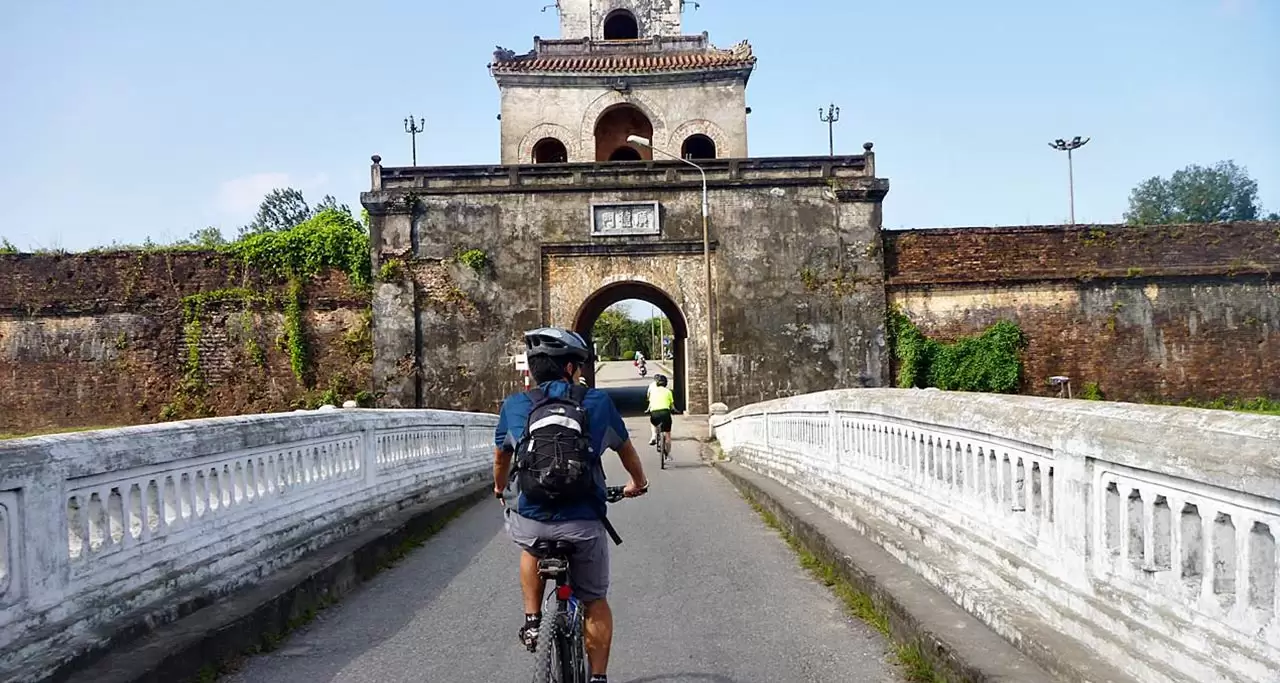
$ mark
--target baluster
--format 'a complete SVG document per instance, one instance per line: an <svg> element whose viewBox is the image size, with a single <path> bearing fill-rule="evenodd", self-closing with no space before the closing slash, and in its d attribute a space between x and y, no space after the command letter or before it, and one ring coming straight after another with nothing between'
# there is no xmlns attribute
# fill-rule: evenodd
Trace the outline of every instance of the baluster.
<svg viewBox="0 0 1280 683"><path fill-rule="evenodd" d="M1255 550L1250 538L1254 522L1254 518L1232 515L1235 522L1236 546L1235 551L1235 593L1232 611L1238 618L1243 616L1248 609L1251 591L1250 570L1251 564Z"/></svg>
<svg viewBox="0 0 1280 683"><path fill-rule="evenodd" d="M1142 568L1148 572L1157 572L1159 568L1155 560L1155 501L1158 495L1153 491L1149 491L1142 497L1143 513L1143 559Z"/></svg>
<svg viewBox="0 0 1280 683"><path fill-rule="evenodd" d="M1202 537L1202 573L1200 591L1200 599L1203 605L1218 606L1214 592L1217 570L1216 566L1217 562L1216 539L1214 526L1217 515L1217 511L1209 507L1208 501L1204 501L1197 505L1201 514Z"/></svg>
<svg viewBox="0 0 1280 683"><path fill-rule="evenodd" d="M1119 561L1116 566L1119 571L1126 572L1130 564L1130 550L1131 542L1129 498L1132 494L1133 489L1123 482L1117 482L1119 494L1119 518L1118 523L1120 540Z"/></svg>

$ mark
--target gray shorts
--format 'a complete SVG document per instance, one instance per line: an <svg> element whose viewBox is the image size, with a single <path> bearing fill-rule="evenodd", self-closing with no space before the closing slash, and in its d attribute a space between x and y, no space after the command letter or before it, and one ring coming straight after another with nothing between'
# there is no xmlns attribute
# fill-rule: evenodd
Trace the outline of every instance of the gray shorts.
<svg viewBox="0 0 1280 683"><path fill-rule="evenodd" d="M536 542L540 540L571 542L574 546L574 552L570 558L570 582L578 599L587 602L605 598L608 592L610 571L609 558L609 538L602 522L598 520L554 522L546 523L526 518L508 509L506 513L506 528L513 541L524 550L531 550Z"/></svg>

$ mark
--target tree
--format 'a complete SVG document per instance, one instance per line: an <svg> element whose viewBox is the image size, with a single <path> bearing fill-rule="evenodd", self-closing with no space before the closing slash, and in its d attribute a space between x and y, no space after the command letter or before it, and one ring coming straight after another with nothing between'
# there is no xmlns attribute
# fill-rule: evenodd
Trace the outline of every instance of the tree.
<svg viewBox="0 0 1280 683"><path fill-rule="evenodd" d="M214 226L208 226L194 232L185 240L180 241L179 244L187 244L207 249L214 249L226 244L226 240L223 236L218 228Z"/></svg>
<svg viewBox="0 0 1280 683"><path fill-rule="evenodd" d="M633 323L622 308L618 306L613 306L603 312L594 324L592 335L594 341L599 344L602 354L611 357L620 357L623 352L622 346L627 336L628 330Z"/></svg>
<svg viewBox="0 0 1280 683"><path fill-rule="evenodd" d="M1270 221L1275 221L1280 222L1280 213L1274 212L1270 212L1265 218L1265 220Z"/></svg>
<svg viewBox="0 0 1280 683"><path fill-rule="evenodd" d="M1258 186L1243 167L1238 166L1232 161L1222 161L1211 167L1192 165L1176 172L1168 179L1154 177L1142 182L1131 192L1129 209L1125 214L1126 222L1143 225L1179 223L1203 223L1239 220L1256 220L1259 214L1257 202Z"/></svg>
<svg viewBox="0 0 1280 683"><path fill-rule="evenodd" d="M241 236L249 234L287 230L311 218L313 214L300 191L293 188L277 188L268 193L260 205L259 211L251 224L240 229Z"/></svg>
<svg viewBox="0 0 1280 683"><path fill-rule="evenodd" d="M313 208L312 215L317 215L323 211L332 209L340 211L348 216L352 216L352 212L347 204L339 204L335 197L331 195L325 195L323 199Z"/></svg>

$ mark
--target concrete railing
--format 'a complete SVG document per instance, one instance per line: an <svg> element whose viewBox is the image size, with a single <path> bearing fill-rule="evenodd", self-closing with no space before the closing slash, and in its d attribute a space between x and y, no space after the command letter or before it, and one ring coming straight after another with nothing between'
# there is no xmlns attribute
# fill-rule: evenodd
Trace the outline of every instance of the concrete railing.
<svg viewBox="0 0 1280 683"><path fill-rule="evenodd" d="M711 417L715 435L733 460L785 483L877 541L1011 641L1050 659L1070 639L1127 676L1144 681L1280 681L1280 570L1275 536L1280 532L1280 418L1202 410L931 391L848 390L782 399Z"/></svg>
<svg viewBox="0 0 1280 683"><path fill-rule="evenodd" d="M250 584L308 552L357 531L405 507L466 487L476 487L489 476L496 416L445 412L345 410L213 419L0 442L0 680L32 680L86 650L103 647L114 631L143 617L152 624L180 616L182 596L197 591L204 600Z"/></svg>

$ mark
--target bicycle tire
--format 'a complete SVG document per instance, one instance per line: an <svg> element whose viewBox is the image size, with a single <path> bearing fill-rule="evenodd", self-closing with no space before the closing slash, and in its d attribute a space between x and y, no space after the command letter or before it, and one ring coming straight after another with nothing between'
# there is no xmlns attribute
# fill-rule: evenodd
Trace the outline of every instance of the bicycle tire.
<svg viewBox="0 0 1280 683"><path fill-rule="evenodd" d="M571 683L563 680L560 664L558 630L554 620L551 620L551 625L544 632L539 634L538 651L538 659L533 678L533 683Z"/></svg>
<svg viewBox="0 0 1280 683"><path fill-rule="evenodd" d="M585 640L583 607L579 604L572 623L566 630L564 641L567 646L563 649L564 666L563 670L569 675L563 683L588 683L589 679L588 665L585 648Z"/></svg>

